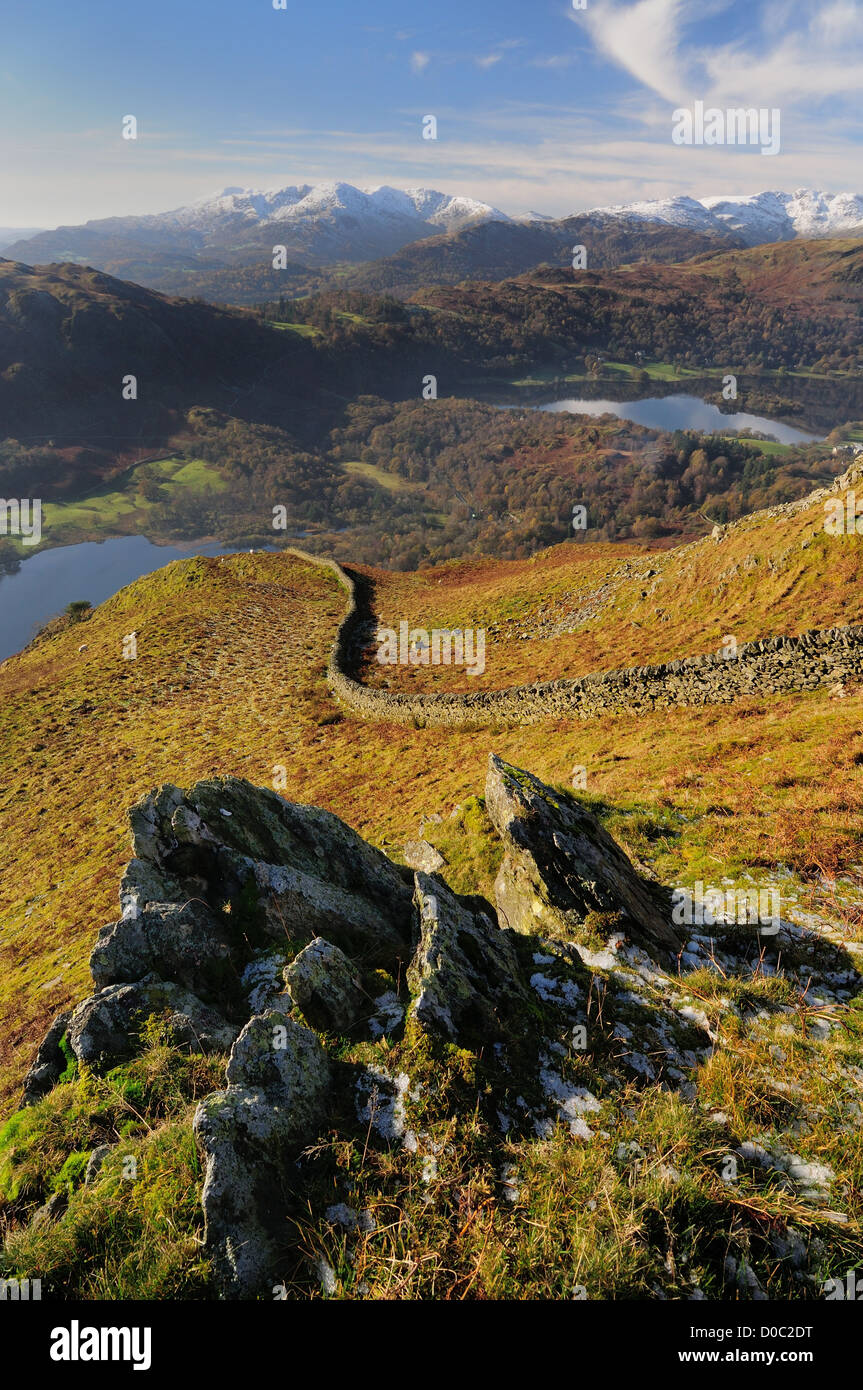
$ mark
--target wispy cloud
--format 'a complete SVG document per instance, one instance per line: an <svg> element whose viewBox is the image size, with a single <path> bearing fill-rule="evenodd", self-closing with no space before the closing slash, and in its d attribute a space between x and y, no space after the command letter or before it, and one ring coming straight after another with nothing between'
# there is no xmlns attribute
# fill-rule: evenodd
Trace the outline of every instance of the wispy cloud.
<svg viewBox="0 0 863 1390"><path fill-rule="evenodd" d="M410 63L411 67L414 72L420 74L425 71L431 60L431 56L428 52L415 51L411 54Z"/></svg>
<svg viewBox="0 0 863 1390"><path fill-rule="evenodd" d="M674 102L682 95L684 87L679 51L681 22L685 11L685 0L638 0L632 5L601 1L571 15L573 22L585 24L598 50L654 91Z"/></svg>
<svg viewBox="0 0 863 1390"><path fill-rule="evenodd" d="M691 101L696 95L711 104L784 105L790 108L840 97L858 96L863 82L863 29L856 0L839 0L817 7L798 0L774 0L760 9L760 24L752 25L746 36L707 47L691 29L695 8L690 0L599 0L569 17L584 26L599 53L633 76L640 84L672 103ZM710 10L723 10L723 0L712 0Z"/></svg>

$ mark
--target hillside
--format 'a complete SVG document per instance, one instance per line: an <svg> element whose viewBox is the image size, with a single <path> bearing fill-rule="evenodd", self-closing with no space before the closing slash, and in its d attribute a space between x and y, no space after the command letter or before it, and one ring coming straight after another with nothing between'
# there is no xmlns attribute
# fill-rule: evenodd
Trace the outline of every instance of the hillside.
<svg viewBox="0 0 863 1390"><path fill-rule="evenodd" d="M283 294L294 298L313 293L340 292L349 289L391 294L403 298L429 285L454 285L464 281L497 281L537 269L541 265L570 266L575 245L586 245L592 269L604 269L639 261L666 263L743 244L736 236L718 230L696 231L664 224L635 223L594 216L575 216L563 219L513 221L479 220L461 228L422 237L385 256L359 262L340 262L333 266L308 267L294 262L283 271L273 271L269 260L217 269L202 265L189 269L137 267L137 278L128 263L122 271L162 290L198 295L213 302L254 305Z"/></svg>
<svg viewBox="0 0 863 1390"><path fill-rule="evenodd" d="M47 444L52 438L99 447L107 438L115 449L147 444L176 428L177 412L193 404L227 406L250 389L277 363L290 371L293 380L302 375L306 353L302 341L278 336L252 317L161 295L82 266L34 267L0 259L0 403L6 435ZM135 376L137 397L123 399L124 377Z"/></svg>
<svg viewBox="0 0 863 1390"><path fill-rule="evenodd" d="M345 604L336 581L291 557L260 554L176 563L122 591L86 622L41 640L0 667L7 789L3 804L5 1015L10 1084L21 1074L34 1033L80 982L84 947L108 912L123 852L123 807L165 778L184 783L226 771L268 785L276 763L287 768L287 793L331 806L377 843L393 847L407 838L419 818L476 792L471 769L489 745L489 732L404 731L364 723L335 709L323 681L328 651ZM721 542L706 539L679 551L652 552L643 547L561 547L513 565L457 564L411 576L373 574L379 618L488 628L487 682L497 686L711 650L729 631L739 639L861 620L858 537L825 538L819 503L784 518L765 514L729 528ZM727 710L677 712L672 731L664 714L557 728L551 744L541 728L501 732L494 744L552 780L565 779L571 762L596 763L595 793L629 802L719 807L714 819L691 825L673 853L679 863L715 835L743 861L760 840L759 854L805 866L849 852L854 835L841 809L851 792L858 700L818 693ZM722 758L736 779L757 767L763 803L745 802L728 818ZM803 787L814 800L810 825L796 824L792 809ZM122 636L133 628L138 634L138 662L121 661ZM30 1022L8 1027L23 988ZM387 668L387 676L416 683L424 669ZM104 778L86 776L97 747ZM464 673L440 667L433 676L457 681ZM835 759L841 775L818 777ZM26 899L15 892L13 882L30 884ZM636 781L624 765L637 756Z"/></svg>
<svg viewBox="0 0 863 1390"><path fill-rule="evenodd" d="M579 939L582 965L539 936L525 938L558 983L531 1008L532 1030L562 1027L561 1000L604 988L609 1034L581 1061L544 1061L543 1101L527 1054L514 1045L509 1080L465 1034L458 1046L413 1027L377 1042L340 1041L338 1067L369 1067L387 1095L386 1075L411 1077L404 1102L420 1148L357 1136L345 1111L327 1133L290 1212L298 1235L284 1268L289 1297L506 1296L565 1297L574 1282L594 1297L752 1296L752 1280L778 1297L819 1297L823 1282L861 1256L859 1133L841 1114L860 1092L859 1012L836 981L852 979L863 909L860 688L854 683L783 696L750 695L731 706L648 712L519 728L423 729L362 720L332 702L323 674L346 599L334 577L298 558L257 553L176 563L130 586L82 622L55 629L0 666L0 886L0 1069L7 1115L52 1015L88 994L87 960L100 927L115 918L118 883L130 853L127 808L163 783L189 788L207 778L240 777L292 800L328 808L399 863L417 835L438 850L442 885L492 901L501 858L500 811L486 785L490 751L550 784L541 796L565 807L576 767L585 771L572 805L591 809L651 882L779 885L784 922L780 958L751 962L733 932L715 945L722 974L691 953L677 971L615 943L601 914ZM488 677L495 685L710 650L719 641L860 620L860 537L825 537L822 498L755 516L681 550L567 545L513 564L455 563L408 577L366 570L382 620L489 627ZM9 1227L0 1273L37 1265L52 1287L86 1296L213 1296L223 1270L217 1242L211 1264L196 1244L202 1171L191 1129L196 1104L218 1086L225 1055L191 1056L152 1028L141 1056L104 1075L75 1063L65 1081L0 1133L0 1203ZM138 1182L124 1189L109 1154L102 1174L80 1185L91 1148L120 1137L140 1165ZM219 782L216 801L256 836L250 792ZM532 1111L502 1136L482 1096L511 1107L518 1086ZM333 1213L339 1201L376 1215L355 1238ZM680 1010L714 1040L700 1054L699 1032L672 1044ZM412 1249L428 1256L393 1285L393 1263ZM660 1047L631 1001L640 981ZM716 1175L729 1151L740 1166L740 1186ZM587 1193L600 1191L606 1215L585 1216ZM52 1190L51 1226L29 1219ZM138 660L122 660L123 637L136 631ZM647 1054L673 1068L663 1090ZM210 1201L207 1230L218 1243L221 1217ZM417 672L388 667L389 677L413 683ZM614 1039L629 1038L631 1067ZM191 794L212 800L212 783Z"/></svg>
<svg viewBox="0 0 863 1390"><path fill-rule="evenodd" d="M78 266L34 268L0 261L0 402L9 436L0 448L2 495L36 490L51 507L46 543L124 533L142 523L158 538L211 535L260 544L272 539L273 506L286 507L288 531L345 558L406 568L476 552L515 557L567 536L574 502L590 509L589 539L690 536L760 505L798 496L838 470L828 446L794 450L624 426L476 404L476 394L513 406L551 392L615 398L691 391L720 403L722 377L731 370L739 377L736 407L831 430L863 415L859 369L860 243L832 239L708 255L672 266L644 264L600 272L545 270L498 283L426 288L409 303L352 291L272 307L267 316L168 298ZM442 399L423 401L422 384L433 365ZM187 487L161 486L165 464ZM1 543L4 559L21 553L8 538ZM127 378L135 377L136 399L123 399Z"/></svg>

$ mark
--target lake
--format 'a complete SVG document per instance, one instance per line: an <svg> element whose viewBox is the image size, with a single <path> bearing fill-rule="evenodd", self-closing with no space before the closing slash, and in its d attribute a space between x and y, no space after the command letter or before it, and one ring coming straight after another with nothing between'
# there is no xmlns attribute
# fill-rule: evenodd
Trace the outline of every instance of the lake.
<svg viewBox="0 0 863 1390"><path fill-rule="evenodd" d="M138 578L160 568L174 560L200 555L218 556L236 553L237 547L226 547L217 543L181 546L156 545L141 535L47 549L25 559L17 573L0 577L0 661L18 651L28 643L48 620L64 610L69 602L86 598L95 606Z"/></svg>
<svg viewBox="0 0 863 1390"><path fill-rule="evenodd" d="M726 414L699 397L682 394L626 402L606 400L567 399L555 401L535 407L543 412L562 412L597 416L607 413L646 427L671 431L682 429L721 434L748 429L771 435L782 444L815 443L825 436L806 432L770 419L746 413Z"/></svg>

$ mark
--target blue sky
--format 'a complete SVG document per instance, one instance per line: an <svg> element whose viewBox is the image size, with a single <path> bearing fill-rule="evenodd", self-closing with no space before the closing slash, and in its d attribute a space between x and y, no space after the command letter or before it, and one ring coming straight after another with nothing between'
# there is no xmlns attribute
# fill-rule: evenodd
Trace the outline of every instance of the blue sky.
<svg viewBox="0 0 863 1390"><path fill-rule="evenodd" d="M531 209L558 215L601 204L684 193L697 195L815 186L831 191L862 191L863 17L859 0L590 0L577 12L569 0L367 0L287 0L287 9L274 10L272 0L85 0L4 0L4 42L0 58L0 226L50 226L104 216L163 211L231 185L259 188L340 178L361 185L425 186L480 197L516 214ZM782 153L772 158L744 149L677 147L671 141L671 111L697 101L781 109ZM121 120L130 113L139 121L138 141L121 139ZM421 118L437 116L438 141L421 140Z"/></svg>

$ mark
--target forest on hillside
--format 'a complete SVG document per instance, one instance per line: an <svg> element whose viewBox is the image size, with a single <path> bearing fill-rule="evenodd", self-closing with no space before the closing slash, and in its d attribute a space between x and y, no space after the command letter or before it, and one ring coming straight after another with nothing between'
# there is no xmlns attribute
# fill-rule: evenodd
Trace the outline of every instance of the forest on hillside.
<svg viewBox="0 0 863 1390"><path fill-rule="evenodd" d="M204 409L192 410L171 443L173 457L214 464L223 486L168 493L147 463L135 472L135 487L149 505L147 532L174 539L214 536L236 544L271 545L300 540L304 546L348 560L410 570L470 553L518 559L553 543L634 539L667 542L696 535L756 509L803 496L842 467L826 446L786 449L764 448L756 438L704 436L686 430L667 433L629 424L609 415L594 419L522 409L505 410L471 400L391 402L371 395L349 402L318 450L303 448L286 431ZM19 444L0 461L0 485L15 478L29 455ZM573 508L585 508L581 524L573 526Z"/></svg>

